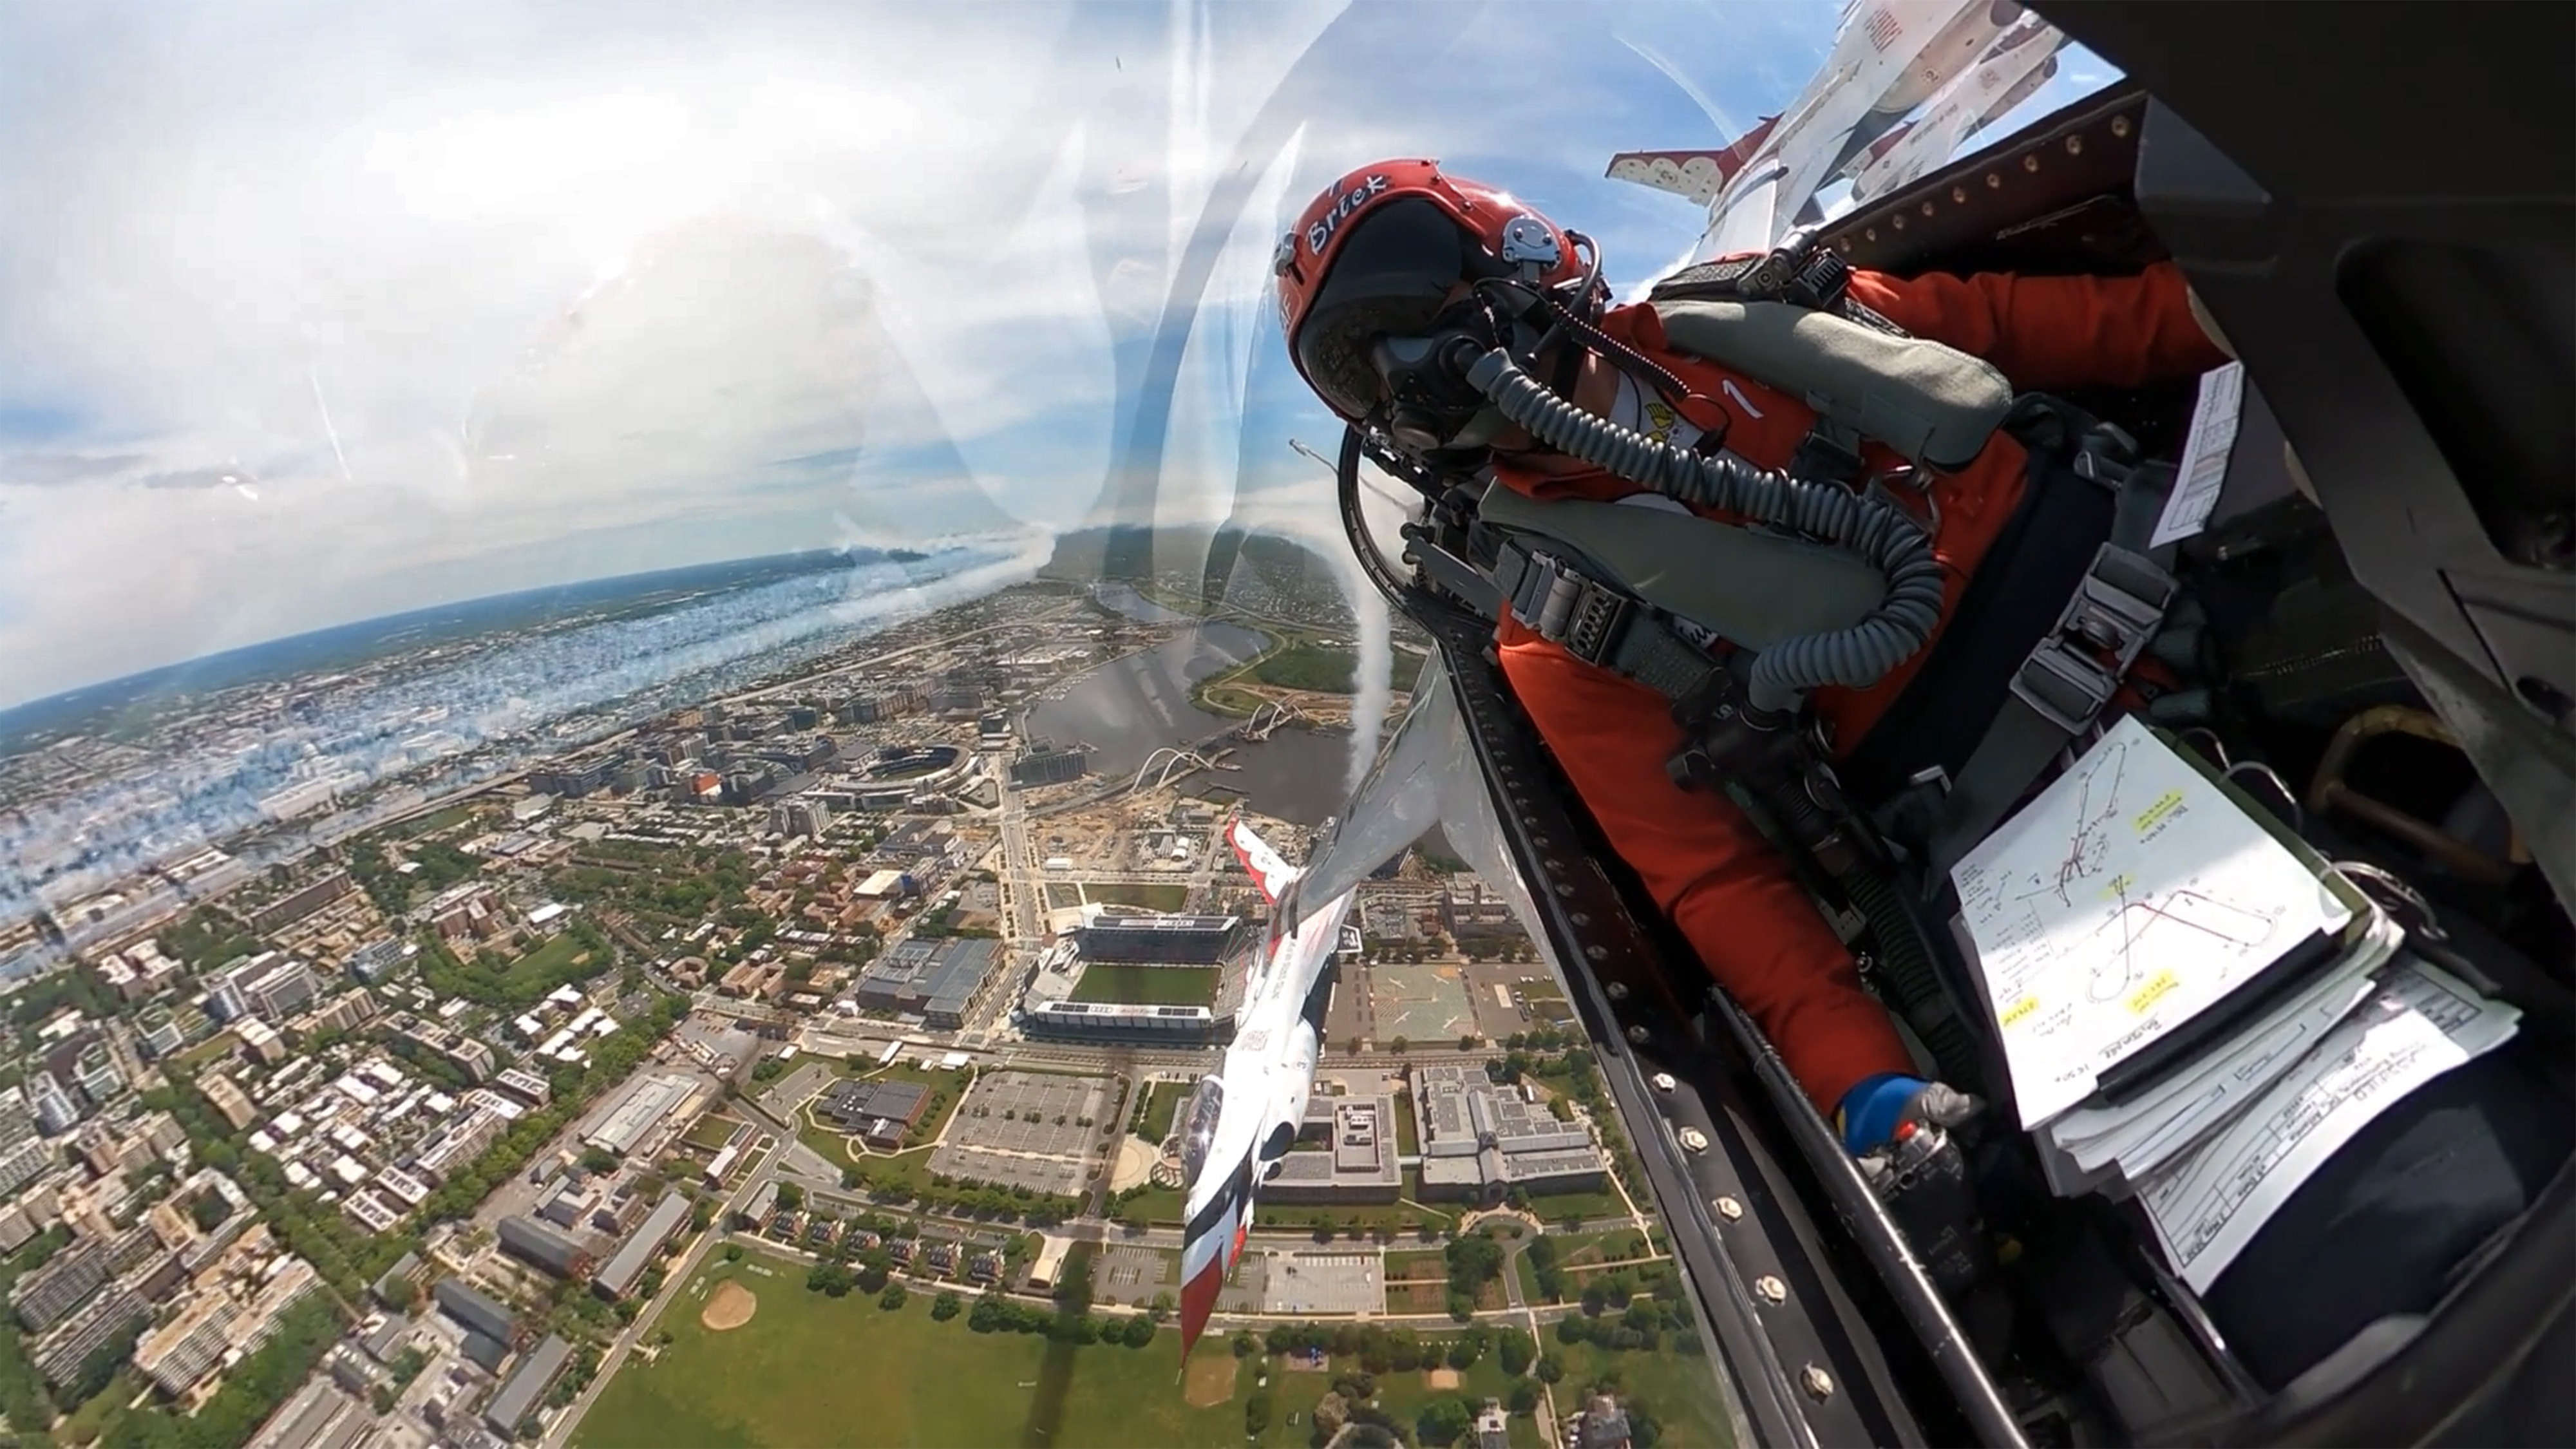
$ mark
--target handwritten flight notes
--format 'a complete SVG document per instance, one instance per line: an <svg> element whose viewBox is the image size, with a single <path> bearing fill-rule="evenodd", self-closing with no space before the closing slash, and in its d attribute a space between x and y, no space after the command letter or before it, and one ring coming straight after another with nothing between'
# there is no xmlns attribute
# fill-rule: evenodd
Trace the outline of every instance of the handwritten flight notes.
<svg viewBox="0 0 2576 1449"><path fill-rule="evenodd" d="M2125 719L2036 800L1960 862L1953 873L2025 1127L2034 1127L2091 1097L2102 1074L2161 1039L2321 931L2339 931L2351 918L2312 871L2199 771L2134 718Z"/></svg>

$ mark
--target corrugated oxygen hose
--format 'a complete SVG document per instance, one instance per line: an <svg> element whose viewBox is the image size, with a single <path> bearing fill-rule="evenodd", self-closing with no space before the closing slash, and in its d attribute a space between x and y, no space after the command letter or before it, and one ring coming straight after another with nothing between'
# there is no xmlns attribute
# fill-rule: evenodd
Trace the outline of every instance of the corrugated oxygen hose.
<svg viewBox="0 0 2576 1449"><path fill-rule="evenodd" d="M1779 641L1756 656L1746 677L1747 698L1756 708L1775 711L1793 708L1801 692L1822 686L1861 688L1874 684L1923 647L1940 618L1944 602L1941 569L1919 524L1897 508L1832 482L1810 481L1722 456L1701 456L1653 439L1575 406L1525 374L1502 348L1489 350L1467 370L1466 379L1507 418L1549 446L1686 504L1708 507L1820 538L1857 553L1879 570L1887 584L1886 594L1870 614L1851 627Z"/></svg>

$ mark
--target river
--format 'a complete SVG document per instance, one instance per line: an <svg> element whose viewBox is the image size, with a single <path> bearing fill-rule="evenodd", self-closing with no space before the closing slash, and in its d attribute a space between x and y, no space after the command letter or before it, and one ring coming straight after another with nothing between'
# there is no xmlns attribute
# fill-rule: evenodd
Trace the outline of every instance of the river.
<svg viewBox="0 0 2576 1449"><path fill-rule="evenodd" d="M1195 744L1235 723L1234 719L1202 710L1189 703L1192 684L1256 656L1266 641L1259 633L1229 623L1201 623L1167 643L1106 664L1076 678L1059 696L1043 700L1028 713L1027 733L1064 747L1078 743L1092 750L1091 769L1111 778L1132 775L1157 748ZM1350 744L1347 734L1282 729L1261 743L1235 743L1222 768L1204 773L1194 788L1240 793L1256 812L1310 827L1337 813L1345 802ZM1129 613L1129 603L1157 612L1167 612L1129 593L1126 601L1102 600Z"/></svg>

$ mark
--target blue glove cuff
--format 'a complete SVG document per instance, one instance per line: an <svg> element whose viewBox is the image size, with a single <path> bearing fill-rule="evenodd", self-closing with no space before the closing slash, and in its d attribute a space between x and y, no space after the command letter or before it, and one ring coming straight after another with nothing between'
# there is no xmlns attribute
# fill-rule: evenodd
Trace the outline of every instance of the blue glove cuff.
<svg viewBox="0 0 2576 1449"><path fill-rule="evenodd" d="M1892 1136L1907 1106L1929 1084L1921 1079L1897 1073L1882 1073L1863 1080L1848 1091L1839 1104L1836 1116L1847 1150L1857 1155L1885 1144Z"/></svg>

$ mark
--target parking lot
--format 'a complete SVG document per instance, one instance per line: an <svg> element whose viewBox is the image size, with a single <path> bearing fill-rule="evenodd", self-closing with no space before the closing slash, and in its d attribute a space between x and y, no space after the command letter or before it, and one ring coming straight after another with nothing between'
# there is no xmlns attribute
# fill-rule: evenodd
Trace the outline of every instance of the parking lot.
<svg viewBox="0 0 2576 1449"><path fill-rule="evenodd" d="M1093 1280L1095 1300L1141 1306L1149 1303L1157 1293L1168 1292L1177 1296L1179 1288L1177 1256L1169 1251L1139 1246L1110 1246L1104 1249L1095 1263Z"/></svg>
<svg viewBox="0 0 2576 1449"><path fill-rule="evenodd" d="M928 1166L934 1174L1011 1186L1062 1196L1079 1195L1087 1175L1091 1148L1099 1139L1099 1127L1110 1107L1111 1082L1106 1078L1061 1076L1001 1070L981 1076L968 1093Z"/></svg>
<svg viewBox="0 0 2576 1449"><path fill-rule="evenodd" d="M1479 1030L1491 1041L1499 1042L1520 1033L1560 1023L1571 1014L1549 966L1543 963L1470 963L1465 968L1465 988Z"/></svg>
<svg viewBox="0 0 2576 1449"><path fill-rule="evenodd" d="M1377 1314L1385 1311L1381 1256L1374 1252L1358 1253L1268 1252L1260 1311L1268 1313Z"/></svg>

